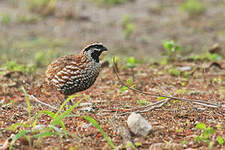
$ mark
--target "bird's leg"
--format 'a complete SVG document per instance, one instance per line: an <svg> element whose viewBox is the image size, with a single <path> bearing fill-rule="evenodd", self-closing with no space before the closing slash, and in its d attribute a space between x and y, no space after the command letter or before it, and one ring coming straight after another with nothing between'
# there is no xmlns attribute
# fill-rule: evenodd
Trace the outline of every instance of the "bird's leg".
<svg viewBox="0 0 225 150"><path fill-rule="evenodd" d="M73 103L71 98L69 101L69 105L72 106L73 106Z"/></svg>
<svg viewBox="0 0 225 150"><path fill-rule="evenodd" d="M64 101L66 101L68 99L69 95L65 95L64 97ZM71 99L70 99L68 103L67 104L69 103L70 106L73 106L73 103Z"/></svg>

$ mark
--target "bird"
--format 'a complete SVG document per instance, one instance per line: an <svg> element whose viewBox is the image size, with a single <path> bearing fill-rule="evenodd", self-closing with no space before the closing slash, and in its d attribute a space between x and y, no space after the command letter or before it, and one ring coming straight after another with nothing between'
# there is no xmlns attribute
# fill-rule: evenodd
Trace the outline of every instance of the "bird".
<svg viewBox="0 0 225 150"><path fill-rule="evenodd" d="M99 56L105 51L109 51L108 50L102 43L96 42L86 46L86 47L81 50L79 54L69 55L63 56L58 58L47 66L46 72L45 72L47 84L56 88L60 93L64 95L64 101L71 95L72 95L78 92L84 91L91 87L95 82L100 72L101 68L101 64L99 60ZM72 104L71 100L69 104Z"/></svg>

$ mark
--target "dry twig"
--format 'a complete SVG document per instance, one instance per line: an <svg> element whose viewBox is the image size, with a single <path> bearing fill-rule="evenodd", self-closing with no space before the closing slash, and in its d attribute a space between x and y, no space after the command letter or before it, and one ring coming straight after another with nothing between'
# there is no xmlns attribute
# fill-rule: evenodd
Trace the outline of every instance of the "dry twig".
<svg viewBox="0 0 225 150"><path fill-rule="evenodd" d="M139 113L140 113L149 111L162 106L170 99L173 99L183 101L194 103L200 105L207 107L216 108L220 108L221 106L220 104L216 104L207 102L205 102L202 100L190 99L175 97L169 94L169 92L166 93L170 96L158 94L153 94L148 92L142 91L138 89L131 87L122 81L119 76L118 71L117 63L114 61L113 60L114 65L113 66L113 70L116 75L117 78L121 85L122 85L135 92L142 93L140 94L148 95L154 97L165 97L166 99L147 105L146 106L133 109L133 110L141 108L146 108L150 106L152 107L146 110L140 111L135 111ZM123 113L123 115L126 114L131 113L129 112L125 112L127 113ZM163 90L165 91L164 88Z"/></svg>
<svg viewBox="0 0 225 150"><path fill-rule="evenodd" d="M34 96L33 95L29 95L28 94L29 98L31 98L36 102L46 106L54 110L58 110L59 109L55 107L50 105L50 104L45 103L39 100Z"/></svg>

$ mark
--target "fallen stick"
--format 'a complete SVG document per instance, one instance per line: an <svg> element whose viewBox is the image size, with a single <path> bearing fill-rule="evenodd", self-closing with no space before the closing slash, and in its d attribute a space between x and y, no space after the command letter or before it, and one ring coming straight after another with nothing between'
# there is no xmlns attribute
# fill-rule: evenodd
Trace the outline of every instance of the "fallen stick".
<svg viewBox="0 0 225 150"><path fill-rule="evenodd" d="M55 107L50 105L50 104L45 103L37 99L35 96L31 95L28 94L28 97L31 98L36 102L48 107L55 110L57 110L59 109Z"/></svg>
<svg viewBox="0 0 225 150"><path fill-rule="evenodd" d="M128 87L130 86L128 85L121 80L118 74L118 66L116 62L115 63L115 59L113 59L113 70L116 75L117 78L121 85L122 85L135 92L141 93L145 95L148 95L154 97L163 97L167 98L172 99L183 101L189 102L201 105L207 107L215 108L219 108L224 107L220 105L222 104L217 104L206 102L201 101L203 100L190 99L182 98L171 96L164 95L158 94L154 94L142 91L138 89L132 87ZM154 105L156 105L155 103Z"/></svg>

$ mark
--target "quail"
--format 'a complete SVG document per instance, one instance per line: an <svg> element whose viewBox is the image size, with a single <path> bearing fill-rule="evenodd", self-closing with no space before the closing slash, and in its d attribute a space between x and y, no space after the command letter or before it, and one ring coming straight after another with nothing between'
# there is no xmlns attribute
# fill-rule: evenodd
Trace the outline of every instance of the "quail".
<svg viewBox="0 0 225 150"><path fill-rule="evenodd" d="M69 96L77 92L80 92L85 90L92 86L96 80L99 74L101 68L101 64L99 61L99 57L103 51L107 51L107 50L106 46L105 48L102 43L94 43L87 46L77 55L70 55L61 57L57 59L50 64L48 66L45 75L46 73L46 78L47 82L49 85L53 85L59 92L63 94L65 99Z"/></svg>

